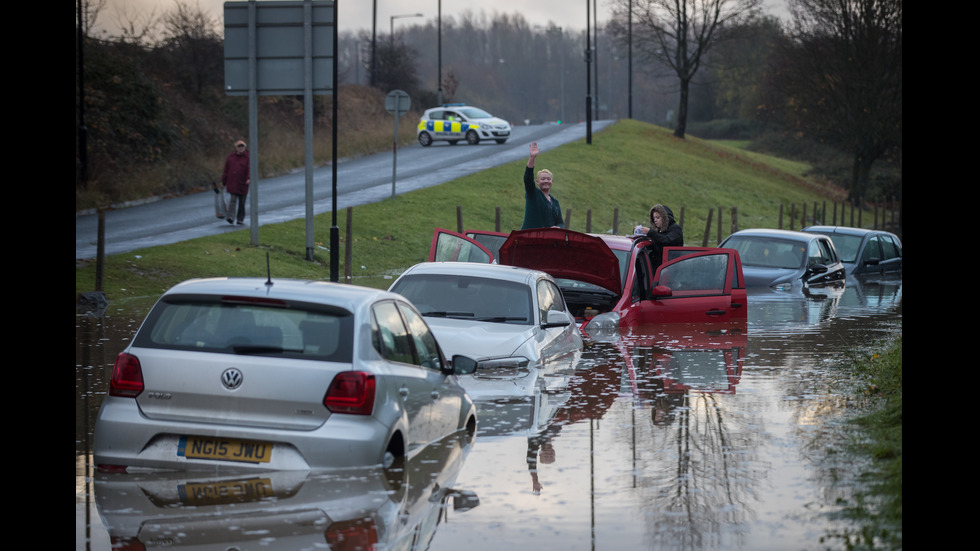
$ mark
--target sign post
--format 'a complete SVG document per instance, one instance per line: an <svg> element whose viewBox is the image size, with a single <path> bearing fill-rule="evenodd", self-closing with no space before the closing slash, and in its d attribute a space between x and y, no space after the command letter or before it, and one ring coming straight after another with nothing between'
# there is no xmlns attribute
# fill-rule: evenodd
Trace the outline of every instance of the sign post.
<svg viewBox="0 0 980 551"><path fill-rule="evenodd" d="M398 132L398 126L399 118L408 112L411 106L411 100L409 95L405 92L401 90L394 90L387 95L385 101L385 108L387 112L394 115L393 167L392 180L392 191L391 196L395 197Z"/></svg>

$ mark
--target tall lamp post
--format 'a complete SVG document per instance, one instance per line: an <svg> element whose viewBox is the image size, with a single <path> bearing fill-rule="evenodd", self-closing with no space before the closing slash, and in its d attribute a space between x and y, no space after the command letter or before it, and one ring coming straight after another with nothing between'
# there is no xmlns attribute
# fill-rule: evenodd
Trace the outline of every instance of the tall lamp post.
<svg viewBox="0 0 980 551"><path fill-rule="evenodd" d="M438 70L437 79L437 85L438 101L437 105L443 105L443 92L441 76L442 55L441 44L441 0L438 0L437 25L437 72Z"/></svg>
<svg viewBox="0 0 980 551"><path fill-rule="evenodd" d="M396 15L390 16L390 25L391 41L392 47L394 44L394 38L393 23L395 19L400 18L421 17L425 17L420 13L416 13L414 14L410 14Z"/></svg>

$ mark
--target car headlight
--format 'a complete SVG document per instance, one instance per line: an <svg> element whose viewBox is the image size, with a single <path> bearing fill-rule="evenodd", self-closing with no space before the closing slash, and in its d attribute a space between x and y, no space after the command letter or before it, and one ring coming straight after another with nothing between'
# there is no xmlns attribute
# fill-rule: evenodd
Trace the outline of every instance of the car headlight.
<svg viewBox="0 0 980 551"><path fill-rule="evenodd" d="M529 359L521 356L512 356L514 357L498 358L490 358L477 361L477 369L517 368L527 367L529 364Z"/></svg>
<svg viewBox="0 0 980 551"><path fill-rule="evenodd" d="M616 312L608 312L599 314L590 319L586 326L585 330L591 335L609 331L618 331L620 324L620 315Z"/></svg>

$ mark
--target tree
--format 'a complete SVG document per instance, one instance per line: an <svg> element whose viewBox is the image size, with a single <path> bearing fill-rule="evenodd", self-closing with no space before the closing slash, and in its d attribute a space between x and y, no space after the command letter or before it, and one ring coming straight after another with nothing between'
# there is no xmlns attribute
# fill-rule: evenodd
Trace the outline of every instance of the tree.
<svg viewBox="0 0 980 551"><path fill-rule="evenodd" d="M162 17L164 39L157 51L168 58L177 78L184 81L188 90L201 98L208 82L219 81L223 73L223 43L220 32L220 21L206 13L197 5L193 7L183 0L174 0L175 7Z"/></svg>
<svg viewBox="0 0 980 551"><path fill-rule="evenodd" d="M619 39L623 40L622 33L627 32L624 21L631 9L633 26L632 34L633 47L649 60L667 64L679 79L680 95L677 120L674 135L682 139L686 132L690 84L707 54L722 36L719 32L726 26L744 22L755 18L759 13L762 0L618 0L619 4L614 12L617 22L616 31Z"/></svg>
<svg viewBox="0 0 980 551"><path fill-rule="evenodd" d="M790 0L792 23L790 39L786 44L775 83L787 98L784 116L801 132L839 147L853 156L849 198L856 205L866 198L873 163L892 150L900 151L902 134L902 0Z"/></svg>
<svg viewBox="0 0 980 551"><path fill-rule="evenodd" d="M419 87L416 65L417 51L392 37L388 40L378 40L374 52L376 59L369 65L375 71L371 79L374 83L374 87L386 93L399 89L413 96L417 94Z"/></svg>

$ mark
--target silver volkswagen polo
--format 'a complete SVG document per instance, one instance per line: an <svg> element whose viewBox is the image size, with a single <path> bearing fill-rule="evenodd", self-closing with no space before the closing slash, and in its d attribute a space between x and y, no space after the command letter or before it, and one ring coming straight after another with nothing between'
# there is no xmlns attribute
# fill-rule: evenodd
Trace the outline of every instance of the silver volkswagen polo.
<svg viewBox="0 0 980 551"><path fill-rule="evenodd" d="M455 376L475 365L471 359L456 357L456 368L446 360L430 329L414 307L401 296L376 289L326 282L241 278L218 278L186 281L167 291L152 309L131 343L116 359L107 395L96 422L93 450L95 464L101 471L130 471L143 469L200 470L224 468L302 470L383 464L412 455L429 443L460 430L476 431L475 407Z"/></svg>

